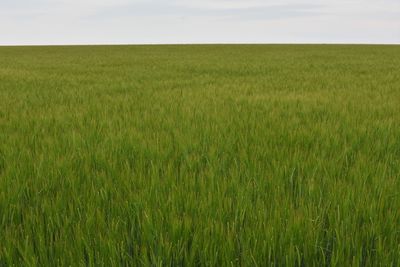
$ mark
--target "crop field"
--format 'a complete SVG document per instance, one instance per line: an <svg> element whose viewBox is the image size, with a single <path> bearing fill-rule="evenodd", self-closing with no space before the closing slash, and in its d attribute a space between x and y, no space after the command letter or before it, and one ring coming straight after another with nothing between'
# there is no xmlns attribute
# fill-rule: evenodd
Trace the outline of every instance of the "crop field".
<svg viewBox="0 0 400 267"><path fill-rule="evenodd" d="M150 46L0 47L0 266L400 266L400 46L314 45L166 45Z"/></svg>

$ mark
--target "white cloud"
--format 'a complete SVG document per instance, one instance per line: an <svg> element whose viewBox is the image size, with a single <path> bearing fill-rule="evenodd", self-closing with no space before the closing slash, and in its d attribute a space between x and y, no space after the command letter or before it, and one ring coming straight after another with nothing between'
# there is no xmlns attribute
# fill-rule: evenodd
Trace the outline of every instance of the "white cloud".
<svg viewBox="0 0 400 267"><path fill-rule="evenodd" d="M233 42L237 43L304 42L400 43L400 1L396 0L316 0L285 0L281 2L262 0L104 0L0 0L0 44L46 44L91 43L193 43Z"/></svg>

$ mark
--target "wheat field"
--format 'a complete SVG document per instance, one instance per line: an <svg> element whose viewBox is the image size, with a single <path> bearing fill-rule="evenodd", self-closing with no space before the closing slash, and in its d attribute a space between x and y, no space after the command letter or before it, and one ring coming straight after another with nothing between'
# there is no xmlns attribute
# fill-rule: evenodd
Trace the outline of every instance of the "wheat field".
<svg viewBox="0 0 400 267"><path fill-rule="evenodd" d="M166 45L152 46L0 47L0 266L400 266L400 46L312 45Z"/></svg>

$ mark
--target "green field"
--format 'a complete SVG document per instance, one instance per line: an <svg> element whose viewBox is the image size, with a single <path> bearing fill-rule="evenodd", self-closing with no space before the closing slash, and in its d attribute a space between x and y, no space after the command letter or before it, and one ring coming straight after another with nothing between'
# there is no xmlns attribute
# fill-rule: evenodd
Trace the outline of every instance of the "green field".
<svg viewBox="0 0 400 267"><path fill-rule="evenodd" d="M0 266L400 266L400 46L300 45L193 45L189 46L90 46L60 47L0 47Z"/></svg>

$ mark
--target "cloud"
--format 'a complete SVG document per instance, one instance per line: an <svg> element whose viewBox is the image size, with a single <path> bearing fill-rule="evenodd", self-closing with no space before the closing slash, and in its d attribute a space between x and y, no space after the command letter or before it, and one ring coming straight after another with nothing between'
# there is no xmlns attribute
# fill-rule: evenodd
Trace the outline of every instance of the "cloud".
<svg viewBox="0 0 400 267"><path fill-rule="evenodd" d="M216 4L204 3L201 6L200 3L184 4L178 1L170 3L164 2L155 5L151 3L138 3L102 8L97 10L90 18L103 19L108 19L126 17L148 17L167 16L190 17L218 18L223 19L248 20L271 20L289 18L312 16L324 14L321 10L322 5L308 4L304 4L290 5L286 4L276 5L270 5L262 4L256 5L256 2L250 2L246 4L242 2L237 1L240 5L235 4L227 5L224 1L220 1Z"/></svg>
<svg viewBox="0 0 400 267"><path fill-rule="evenodd" d="M74 43L199 43L228 42L242 43L256 42L335 42L400 43L400 0L284 0L280 1L260 0L0 0L0 44L47 43L51 44Z"/></svg>

